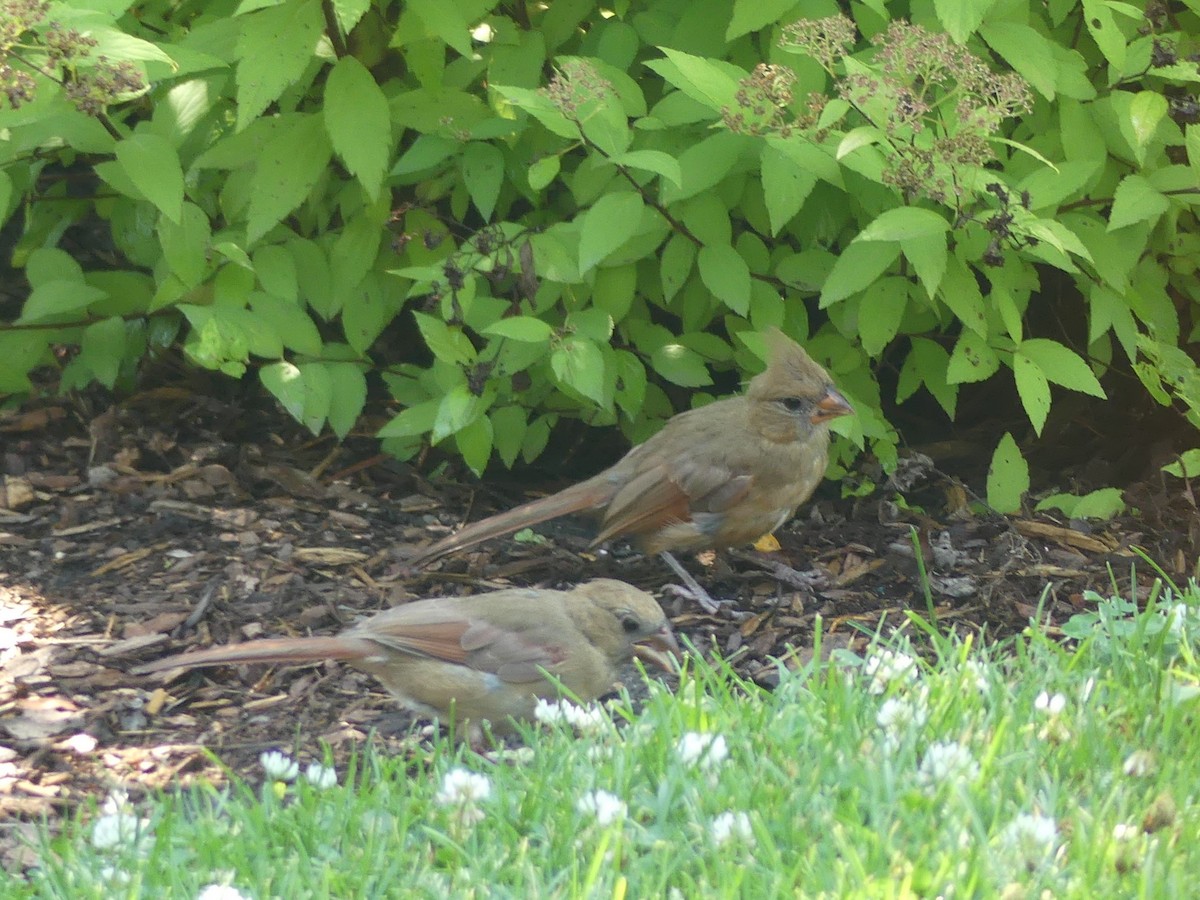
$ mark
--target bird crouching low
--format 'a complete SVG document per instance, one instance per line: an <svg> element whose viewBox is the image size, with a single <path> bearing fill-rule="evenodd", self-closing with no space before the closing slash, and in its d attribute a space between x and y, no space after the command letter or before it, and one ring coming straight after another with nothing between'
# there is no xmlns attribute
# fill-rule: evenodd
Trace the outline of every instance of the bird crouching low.
<svg viewBox="0 0 1200 900"><path fill-rule="evenodd" d="M766 336L770 357L766 370L752 378L744 395L727 398L673 416L661 430L605 471L561 491L469 525L412 556L406 563L415 570L449 554L569 513L591 513L601 520L594 545L616 537L633 537L645 552L663 554L676 566L668 551L718 549L751 542L781 526L812 493L823 478L828 459L829 422L854 411L823 369L801 346L774 328Z"/></svg>
<svg viewBox="0 0 1200 900"><path fill-rule="evenodd" d="M596 579L566 591L529 588L512 588L468 597L424 599L385 610L335 636L260 640L174 655L133 669L140 675L206 666L248 663L301 664L340 659L376 677L403 706L453 725L477 743L484 719L496 734L509 733L513 720L530 720L539 698L558 697L558 685L584 702L606 694L617 681L621 667L635 657L669 671L679 656L679 647L658 602L648 593L614 579Z"/></svg>

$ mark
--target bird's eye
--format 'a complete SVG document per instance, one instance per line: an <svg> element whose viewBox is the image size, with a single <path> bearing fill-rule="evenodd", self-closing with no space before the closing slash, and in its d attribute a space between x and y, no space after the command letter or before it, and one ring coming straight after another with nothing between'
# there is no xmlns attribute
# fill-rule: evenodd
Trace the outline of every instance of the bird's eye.
<svg viewBox="0 0 1200 900"><path fill-rule="evenodd" d="M638 633L641 629L641 624L637 618L631 615L626 615L621 618L620 624L624 631L628 634Z"/></svg>
<svg viewBox="0 0 1200 900"><path fill-rule="evenodd" d="M807 406L807 402L801 398L793 397L782 398L777 401L782 407L790 413L797 414L803 412Z"/></svg>

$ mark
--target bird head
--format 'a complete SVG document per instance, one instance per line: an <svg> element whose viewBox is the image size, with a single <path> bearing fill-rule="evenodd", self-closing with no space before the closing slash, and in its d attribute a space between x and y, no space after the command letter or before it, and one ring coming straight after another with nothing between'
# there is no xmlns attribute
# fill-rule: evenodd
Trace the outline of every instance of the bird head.
<svg viewBox="0 0 1200 900"><path fill-rule="evenodd" d="M590 608L579 627L591 641L615 662L625 662L634 657L668 671L676 670L681 651L668 621L657 601L648 593L623 582L612 579L595 579L577 588L588 599Z"/></svg>

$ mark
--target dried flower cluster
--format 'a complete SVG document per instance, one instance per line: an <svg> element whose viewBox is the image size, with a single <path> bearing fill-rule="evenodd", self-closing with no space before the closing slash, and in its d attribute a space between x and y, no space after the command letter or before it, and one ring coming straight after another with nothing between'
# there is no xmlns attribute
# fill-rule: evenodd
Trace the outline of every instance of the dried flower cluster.
<svg viewBox="0 0 1200 900"><path fill-rule="evenodd" d="M791 69L778 65L759 63L750 77L741 80L735 98L736 104L734 108L725 107L722 111L723 119L727 127L734 132L753 135L776 134L786 137L790 135L793 126L788 117L788 109L793 99L791 89L798 77ZM807 122L795 123L804 126Z"/></svg>
<svg viewBox="0 0 1200 900"><path fill-rule="evenodd" d="M127 94L143 90L145 85L140 72L128 61L113 62L103 55L90 58L97 41L72 28L65 28L56 21L44 21L51 5L43 0L15 0L4 5L4 15L0 19L0 90L13 110L33 99L37 88L36 73L62 84L66 96L77 109L91 116L101 115L107 106Z"/></svg>
<svg viewBox="0 0 1200 900"><path fill-rule="evenodd" d="M586 118L586 107L589 102L616 92L613 85L599 74L592 65L582 59L571 59L564 61L551 78L547 86L538 90L551 101L567 119L578 122Z"/></svg>

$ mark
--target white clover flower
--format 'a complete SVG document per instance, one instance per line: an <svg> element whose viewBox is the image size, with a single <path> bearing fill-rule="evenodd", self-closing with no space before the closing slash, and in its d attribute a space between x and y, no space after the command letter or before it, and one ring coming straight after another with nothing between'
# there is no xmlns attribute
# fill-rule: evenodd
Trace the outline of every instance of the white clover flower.
<svg viewBox="0 0 1200 900"><path fill-rule="evenodd" d="M1128 842L1137 839L1143 834L1143 830L1138 826L1125 823L1118 823L1113 830L1113 838L1118 842Z"/></svg>
<svg viewBox="0 0 1200 900"><path fill-rule="evenodd" d="M1040 814L1020 814L1001 831L998 838L1001 851L1010 863L1032 871L1052 857L1057 845L1057 826L1054 819Z"/></svg>
<svg viewBox="0 0 1200 900"><path fill-rule="evenodd" d="M112 866L103 866L98 870L99 880L112 885L125 886L129 884L132 879L130 873L120 867Z"/></svg>
<svg viewBox="0 0 1200 900"><path fill-rule="evenodd" d="M892 735L898 737L906 733L920 729L927 722L928 712L923 700L893 697L885 700L881 705L876 717L877 725Z"/></svg>
<svg viewBox="0 0 1200 900"><path fill-rule="evenodd" d="M474 804L488 799L491 795L492 783L488 776L470 771L460 766L446 772L435 800L440 805L457 805L469 803Z"/></svg>
<svg viewBox="0 0 1200 900"><path fill-rule="evenodd" d="M1127 757L1123 765L1123 773L1129 777L1145 777L1153 773L1156 769L1156 761L1152 752L1145 750L1136 750Z"/></svg>
<svg viewBox="0 0 1200 900"><path fill-rule="evenodd" d="M287 755L278 751L267 751L260 754L259 761L263 768L268 780L290 782L296 779L299 773L299 765Z"/></svg>
<svg viewBox="0 0 1200 900"><path fill-rule="evenodd" d="M250 900L249 896L243 894L235 888L227 885L211 884L202 889L197 896L197 900Z"/></svg>
<svg viewBox="0 0 1200 900"><path fill-rule="evenodd" d="M336 770L332 767L327 767L313 760L307 767L305 771L305 778L315 789L323 791L337 785L337 777Z"/></svg>
<svg viewBox="0 0 1200 900"><path fill-rule="evenodd" d="M719 734L695 732L687 732L676 743L676 751L682 763L687 766L696 766L705 771L713 771L720 767L728 755L728 748L724 736Z"/></svg>
<svg viewBox="0 0 1200 900"><path fill-rule="evenodd" d="M710 833L714 842L718 847L730 842L737 842L751 845L754 841L753 832L748 814L744 812L734 812L730 811L722 813L714 818L710 824Z"/></svg>
<svg viewBox="0 0 1200 900"><path fill-rule="evenodd" d="M534 716L537 721L549 724L564 722L582 734L593 734L603 730L611 725L611 720L600 707L594 705L579 706L565 699L550 701L539 697L534 710Z"/></svg>
<svg viewBox="0 0 1200 900"><path fill-rule="evenodd" d="M595 816L597 823L602 827L606 827L625 818L627 814L627 807L625 803L612 793L602 790L594 790L579 798L577 805L578 811L584 814Z"/></svg>
<svg viewBox="0 0 1200 900"><path fill-rule="evenodd" d="M1190 607L1184 603L1178 603L1167 609L1161 609L1159 614L1166 618L1168 623L1167 628L1169 634L1177 638L1181 638L1185 636L1191 613Z"/></svg>
<svg viewBox="0 0 1200 900"><path fill-rule="evenodd" d="M104 851L125 849L140 852L147 852L153 843L154 836L150 828L150 820L125 811L101 815L93 822L91 841L96 849Z"/></svg>
<svg viewBox="0 0 1200 900"><path fill-rule="evenodd" d="M1045 691L1041 691L1037 696L1034 703L1035 709L1051 718L1059 716L1064 711L1066 704L1066 697L1060 693L1056 693L1052 695Z"/></svg>
<svg viewBox="0 0 1200 900"><path fill-rule="evenodd" d="M989 688L989 667L979 660L973 658L966 661L963 668L966 675L968 683L980 693L985 693Z"/></svg>
<svg viewBox="0 0 1200 900"><path fill-rule="evenodd" d="M973 782L979 777L980 767L969 750L958 742L939 742L930 745L920 763L917 775L918 781L927 787L935 788L943 782Z"/></svg>
<svg viewBox="0 0 1200 900"><path fill-rule="evenodd" d="M916 659L906 653L884 649L871 654L867 659L864 668L864 673L870 680L868 692L876 695L884 693L892 682L905 685L915 681L919 676Z"/></svg>

